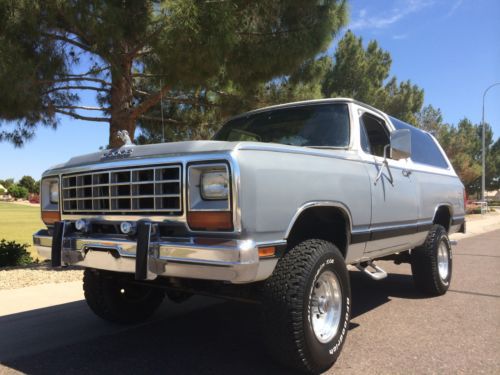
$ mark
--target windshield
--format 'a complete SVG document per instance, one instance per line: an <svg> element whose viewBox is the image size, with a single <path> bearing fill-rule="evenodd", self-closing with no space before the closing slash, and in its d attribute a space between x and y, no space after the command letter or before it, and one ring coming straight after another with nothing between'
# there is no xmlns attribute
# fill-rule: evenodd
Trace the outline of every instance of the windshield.
<svg viewBox="0 0 500 375"><path fill-rule="evenodd" d="M268 142L299 146L322 147L347 147L349 143L349 112L346 104L318 104L314 105L304 106L271 110L237 118L227 122L215 136L214 140L229 141L245 141Z"/></svg>

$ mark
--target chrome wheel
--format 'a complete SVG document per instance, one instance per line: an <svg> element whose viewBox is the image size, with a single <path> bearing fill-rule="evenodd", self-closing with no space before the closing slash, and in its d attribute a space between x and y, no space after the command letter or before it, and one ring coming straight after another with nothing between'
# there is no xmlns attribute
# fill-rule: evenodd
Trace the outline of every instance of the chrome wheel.
<svg viewBox="0 0 500 375"><path fill-rule="evenodd" d="M449 252L447 244L443 241L439 244L438 253L437 259L438 261L438 270L441 280L446 280L449 274Z"/></svg>
<svg viewBox="0 0 500 375"><path fill-rule="evenodd" d="M320 343L327 343L335 336L339 328L339 324L341 319L342 303L342 295L340 283L336 275L330 271L324 271L318 278L313 286L310 298L310 320L314 334Z"/></svg>

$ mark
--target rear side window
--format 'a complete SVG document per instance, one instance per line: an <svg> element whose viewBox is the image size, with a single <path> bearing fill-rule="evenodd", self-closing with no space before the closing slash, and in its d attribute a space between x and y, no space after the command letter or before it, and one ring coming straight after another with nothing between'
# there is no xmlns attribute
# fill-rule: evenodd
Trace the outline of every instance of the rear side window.
<svg viewBox="0 0 500 375"><path fill-rule="evenodd" d="M422 131L399 120L391 117L391 120L396 129L409 129L411 133L411 147L412 153L411 158L414 162L440 168L449 168L448 164L433 138L427 133Z"/></svg>

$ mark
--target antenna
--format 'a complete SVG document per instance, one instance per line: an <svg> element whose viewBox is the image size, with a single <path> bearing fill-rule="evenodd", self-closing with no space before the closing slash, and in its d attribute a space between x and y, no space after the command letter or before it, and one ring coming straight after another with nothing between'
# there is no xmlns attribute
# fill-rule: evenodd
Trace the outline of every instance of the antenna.
<svg viewBox="0 0 500 375"><path fill-rule="evenodd" d="M160 94L161 94L160 98L161 116L162 134L162 143L166 142L165 141L165 133L164 124L163 105L163 88L162 81L160 78Z"/></svg>

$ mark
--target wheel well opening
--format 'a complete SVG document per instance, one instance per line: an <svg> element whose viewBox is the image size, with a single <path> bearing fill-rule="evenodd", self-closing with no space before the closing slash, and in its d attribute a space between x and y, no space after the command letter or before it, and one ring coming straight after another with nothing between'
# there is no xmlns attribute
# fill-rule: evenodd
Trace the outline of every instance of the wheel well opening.
<svg viewBox="0 0 500 375"><path fill-rule="evenodd" d="M332 207L314 207L305 210L294 223L287 240L289 249L303 241L309 239L321 239L329 241L336 245L345 258L347 251L350 225L348 217L340 208Z"/></svg>
<svg viewBox="0 0 500 375"><path fill-rule="evenodd" d="M449 207L445 206L440 206L436 212L435 216L434 217L433 224L437 224L441 225L445 228L447 232L449 232L451 220L451 215Z"/></svg>

